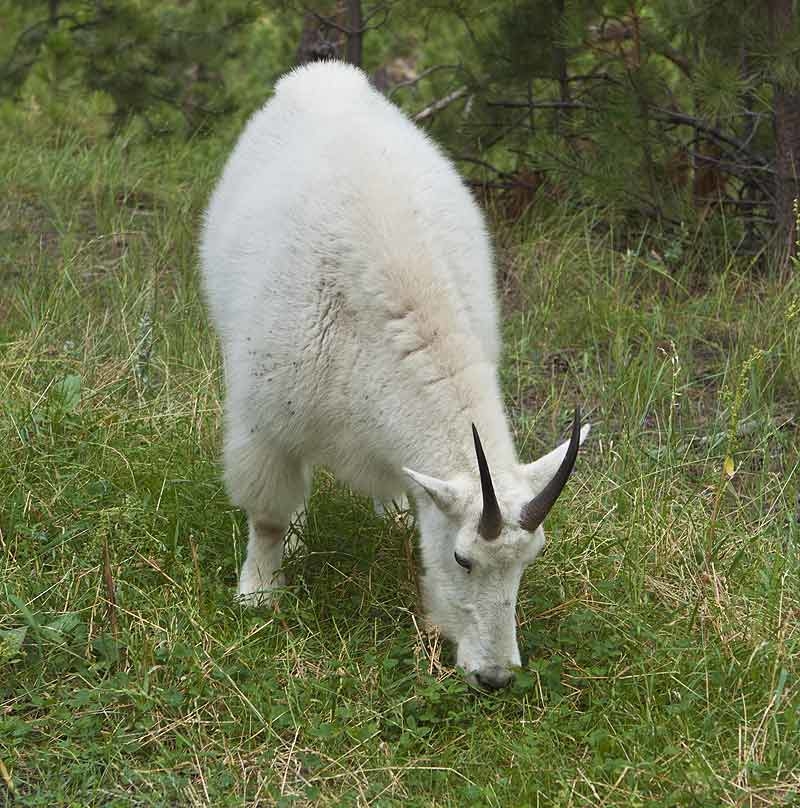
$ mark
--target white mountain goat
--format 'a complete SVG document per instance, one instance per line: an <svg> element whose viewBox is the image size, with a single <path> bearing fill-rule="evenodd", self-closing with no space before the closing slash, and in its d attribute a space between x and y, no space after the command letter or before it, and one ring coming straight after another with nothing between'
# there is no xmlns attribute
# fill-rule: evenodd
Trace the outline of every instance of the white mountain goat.
<svg viewBox="0 0 800 808"><path fill-rule="evenodd" d="M248 513L249 540L239 585L239 597L254 604L279 584L284 538L293 512L304 502L314 464L323 464L356 490L388 502L408 491L415 500L425 574L423 588L429 620L457 644L457 660L473 683L497 689L511 681L510 667L520 664L515 627L515 605L522 572L538 555L546 541L540 525L566 482L589 426L580 431L577 411L571 439L533 464L518 463L497 380L500 343L492 254L483 218L450 162L401 112L373 89L359 69L329 61L296 69L278 83L274 96L248 123L230 158L207 211L201 251L206 296L223 348L227 396L224 449L225 480L232 500Z"/></svg>

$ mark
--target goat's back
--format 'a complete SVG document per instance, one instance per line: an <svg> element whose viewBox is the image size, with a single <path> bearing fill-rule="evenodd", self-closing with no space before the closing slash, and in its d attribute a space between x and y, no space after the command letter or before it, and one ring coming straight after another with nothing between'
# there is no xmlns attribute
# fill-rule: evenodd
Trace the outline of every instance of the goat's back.
<svg viewBox="0 0 800 808"><path fill-rule="evenodd" d="M317 462L326 462L355 484L370 474L365 458L386 469L409 459L409 443L425 435L431 420L468 405L470 366L496 366L499 344L491 252L482 217L451 164L422 132L373 88L358 69L332 61L299 68L278 82L274 97L252 117L230 157L207 212L201 250L204 283L212 317L222 340L226 366L228 441L255 434Z"/></svg>

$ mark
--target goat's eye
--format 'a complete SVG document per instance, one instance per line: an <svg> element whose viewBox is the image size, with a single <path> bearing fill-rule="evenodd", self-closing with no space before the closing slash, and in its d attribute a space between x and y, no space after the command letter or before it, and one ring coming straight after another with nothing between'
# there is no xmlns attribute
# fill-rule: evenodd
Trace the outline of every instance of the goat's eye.
<svg viewBox="0 0 800 808"><path fill-rule="evenodd" d="M466 569L468 573L472 571L472 561L464 558L456 552L454 554L455 561L462 567Z"/></svg>

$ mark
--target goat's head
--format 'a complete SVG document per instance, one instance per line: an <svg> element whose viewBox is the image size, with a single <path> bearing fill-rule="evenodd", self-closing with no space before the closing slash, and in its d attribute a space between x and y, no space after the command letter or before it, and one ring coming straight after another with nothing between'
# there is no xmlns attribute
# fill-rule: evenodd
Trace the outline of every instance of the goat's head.
<svg viewBox="0 0 800 808"><path fill-rule="evenodd" d="M571 439L535 462L491 474L476 428L472 427L480 478L470 475L442 481L406 468L406 474L428 494L417 498L422 550L425 569L422 585L428 619L457 645L457 664L465 670L471 683L496 690L512 681L511 667L521 664L516 638L515 609L520 580L525 567L536 559L546 542L541 524L564 487L573 467L578 450L590 427L580 428L580 413L576 410Z"/></svg>

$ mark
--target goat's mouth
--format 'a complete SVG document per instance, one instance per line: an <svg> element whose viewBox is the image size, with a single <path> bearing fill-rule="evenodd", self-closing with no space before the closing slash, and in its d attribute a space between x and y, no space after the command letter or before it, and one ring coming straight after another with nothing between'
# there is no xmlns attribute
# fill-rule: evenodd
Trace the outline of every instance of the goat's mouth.
<svg viewBox="0 0 800 808"><path fill-rule="evenodd" d="M482 668L467 672L466 677L468 684L483 693L499 691L508 687L514 681L514 672L500 665L490 665Z"/></svg>

